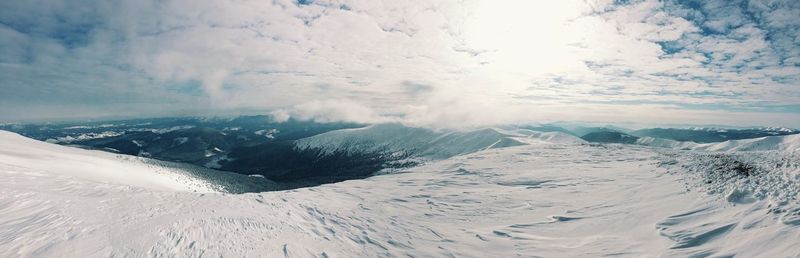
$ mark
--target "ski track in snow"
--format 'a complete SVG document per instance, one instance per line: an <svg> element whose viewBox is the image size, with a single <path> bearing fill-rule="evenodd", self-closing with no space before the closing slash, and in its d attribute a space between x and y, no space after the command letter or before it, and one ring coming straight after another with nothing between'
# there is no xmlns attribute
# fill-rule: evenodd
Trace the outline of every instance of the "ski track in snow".
<svg viewBox="0 0 800 258"><path fill-rule="evenodd" d="M747 203L731 203L700 192L687 190L681 178L657 166L659 154L644 146L534 144L483 151L430 163L398 173L295 190L234 195L211 191L200 193L187 189L127 185L125 179L107 180L87 179L78 173L63 173L63 165L31 165L31 160L64 161L94 152L74 149L76 156L48 153L26 160L13 151L0 150L0 257L199 257L352 257L367 256L390 257L474 257L679 256L705 256L780 257L800 255L797 245L800 234L799 226L768 212L770 203L764 200ZM90 165L98 160L86 158L81 164ZM74 151L58 146L60 152ZM127 171L129 167L110 167ZM2 148L14 147L6 142ZM134 161L125 166L137 166Z"/></svg>

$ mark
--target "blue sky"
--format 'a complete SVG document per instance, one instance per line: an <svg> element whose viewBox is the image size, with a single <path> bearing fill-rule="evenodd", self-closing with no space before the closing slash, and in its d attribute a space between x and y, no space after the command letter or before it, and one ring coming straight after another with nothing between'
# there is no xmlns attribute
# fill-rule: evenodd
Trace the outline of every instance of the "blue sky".
<svg viewBox="0 0 800 258"><path fill-rule="evenodd" d="M529 122L567 121L652 124L720 124L800 127L800 1L478 1L289 1L131 0L99 1L34 0L0 2L0 111L0 121L175 115L209 115L263 112L282 118L369 122L397 121L424 126L453 127Z"/></svg>

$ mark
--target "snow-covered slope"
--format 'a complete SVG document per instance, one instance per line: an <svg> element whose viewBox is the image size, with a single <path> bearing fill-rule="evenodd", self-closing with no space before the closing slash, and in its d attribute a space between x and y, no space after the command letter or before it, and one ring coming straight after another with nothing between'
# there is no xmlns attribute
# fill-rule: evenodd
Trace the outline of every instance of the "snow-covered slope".
<svg viewBox="0 0 800 258"><path fill-rule="evenodd" d="M656 165L663 161L651 148L632 145L570 145L536 144L487 150L430 163L400 173L288 191L241 194L203 193L188 192L189 180L170 181L174 171L167 171L156 180L126 180L147 171L134 162L119 160L115 156L28 141L7 133L0 135L0 247L0 257L408 257L504 257L693 256L783 257L800 255L797 245L800 233L800 209L767 200L743 201L687 190L679 171L669 174Z"/></svg>
<svg viewBox="0 0 800 258"><path fill-rule="evenodd" d="M239 192L257 189L266 190L279 188L274 183L262 178L253 178L233 173L212 170L185 164L167 162L132 156L114 154L106 152L69 147L33 140L11 132L0 130L0 170L39 177L50 177L56 180L67 182L94 182L91 184L115 186L136 187L162 191L207 192Z"/></svg>
<svg viewBox="0 0 800 258"><path fill-rule="evenodd" d="M440 131L423 128L407 127L402 124L378 124L362 128L337 130L298 140L295 144L300 148L320 148L331 152L338 150L369 152L383 151L392 153L397 152L411 152L416 156L434 159L441 159L488 149L516 146L538 142L545 142L565 144L583 142L579 138L557 132L537 132L523 129L513 130L506 130L494 128L488 128L465 132L444 130Z"/></svg>
<svg viewBox="0 0 800 258"><path fill-rule="evenodd" d="M770 136L752 139L736 140L732 140L719 143L705 144L700 145L694 148L698 150L717 151L764 151L768 150L781 151L795 151L800 150L800 134L794 134L796 135L776 136Z"/></svg>
<svg viewBox="0 0 800 258"><path fill-rule="evenodd" d="M668 148L684 150L713 151L725 152L744 151L779 151L790 152L800 150L800 134L795 134L791 135L769 136L759 138L739 140L732 140L715 143L708 143L700 144L700 143L676 141L650 137L642 137L637 140L635 144L655 147Z"/></svg>
<svg viewBox="0 0 800 258"><path fill-rule="evenodd" d="M155 166L141 161L145 159L127 156L122 156L104 152L73 148L37 141L6 131L0 131L0 168L5 171L15 171L19 173L30 173L50 177L70 177L79 180L95 181L99 183L105 183L141 187L150 189L172 191L192 191L209 192L216 191L205 182L192 176L188 172L177 170L169 170L160 166ZM25 164L24 168L18 165Z"/></svg>
<svg viewBox="0 0 800 258"><path fill-rule="evenodd" d="M493 129L501 133L508 135L521 142L528 144L539 144L543 143L558 144L581 144L588 143L584 140L572 135L561 132L543 132L526 129Z"/></svg>
<svg viewBox="0 0 800 258"><path fill-rule="evenodd" d="M732 140L716 143L711 143L701 144L692 142L678 141L649 137L638 138L635 144L654 147L667 148L686 150L711 151L724 152L747 151L785 151L790 152L800 150L800 133L794 135L772 136L750 139L736 140Z"/></svg>

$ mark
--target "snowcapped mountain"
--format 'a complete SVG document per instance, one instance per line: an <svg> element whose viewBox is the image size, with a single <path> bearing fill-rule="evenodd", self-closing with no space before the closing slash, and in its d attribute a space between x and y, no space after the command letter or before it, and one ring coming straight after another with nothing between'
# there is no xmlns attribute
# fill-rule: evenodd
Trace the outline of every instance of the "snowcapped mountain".
<svg viewBox="0 0 800 258"><path fill-rule="evenodd" d="M515 128L503 129L495 128L497 131L510 136L517 140L527 144L583 144L587 143L586 141L573 135L558 131L535 131L537 130Z"/></svg>
<svg viewBox="0 0 800 258"><path fill-rule="evenodd" d="M800 150L800 134L769 136L749 139L735 140L731 140L720 142L706 143L702 144L691 141L679 141L654 137L638 137L619 132L594 132L586 135L582 137L585 141L599 143L612 143L631 144L673 149L684 150L713 151L723 151L727 152L738 151L793 151Z"/></svg>
<svg viewBox="0 0 800 258"><path fill-rule="evenodd" d="M305 149L321 149L328 153L340 150L350 152L369 152L382 151L390 153L410 153L414 156L432 159L442 159L483 150L516 146L535 143L579 143L584 141L576 137L558 132L539 132L523 129L515 129L507 130L495 128L487 128L470 131L435 130L423 128L410 127L399 124L378 124L362 128L335 130L295 141L298 148Z"/></svg>
<svg viewBox="0 0 800 258"><path fill-rule="evenodd" d="M711 143L701 144L693 142L683 141L677 141L665 139L649 137L643 137L636 140L635 144L655 147L688 150L724 152L747 151L778 151L791 152L800 150L800 135L784 135L782 136L770 136L752 139L732 140L716 143Z"/></svg>
<svg viewBox="0 0 800 258"><path fill-rule="evenodd" d="M675 128L655 128L643 129L630 132L631 135L642 137L647 137L660 138L681 141L691 141L699 143L704 143L721 142L731 140L749 139L770 136L790 135L800 133L800 130L786 128L774 127L750 128L719 128L694 127L685 129Z"/></svg>
<svg viewBox="0 0 800 258"><path fill-rule="evenodd" d="M777 136L770 136L752 139L736 140L727 141L719 143L703 144L696 147L693 149L712 151L765 151L769 150L778 151L796 151L800 150L800 135L796 134L795 135Z"/></svg>
<svg viewBox="0 0 800 258"><path fill-rule="evenodd" d="M400 256L512 257L517 256L704 256L783 257L799 255L796 239L800 238L800 207L797 202L798 179L789 175L800 166L793 157L777 156L773 160L784 160L784 166L771 166L768 159L746 154L721 158L689 152L666 156L649 147L633 145L530 144L504 148L493 148L428 163L396 173L288 191L235 194L223 194L217 177L203 177L201 167L175 168L168 163L55 145L26 139L11 133L1 132L0 143L0 257L219 256L313 257ZM498 131L484 134L521 139L527 134ZM531 134L532 142L563 137L558 134ZM243 180L264 178L239 176Z"/></svg>

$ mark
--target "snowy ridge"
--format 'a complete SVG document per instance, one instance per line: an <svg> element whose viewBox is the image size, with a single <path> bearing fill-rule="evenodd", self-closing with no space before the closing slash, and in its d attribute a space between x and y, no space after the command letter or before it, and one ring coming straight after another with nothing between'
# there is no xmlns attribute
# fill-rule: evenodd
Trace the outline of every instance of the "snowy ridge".
<svg viewBox="0 0 800 258"><path fill-rule="evenodd" d="M458 155L466 154L489 149L509 147L537 143L552 143L567 144L582 143L583 139L557 132L539 132L521 129L513 130L507 130L495 128L487 128L468 132L450 131L439 131L423 128L406 127L400 124L378 124L362 128L337 130L298 140L295 143L298 148L320 148L329 152L340 150L367 152L375 152L384 151L392 153L399 152L410 152L419 157L434 159L442 159Z"/></svg>
<svg viewBox="0 0 800 258"><path fill-rule="evenodd" d="M575 136L560 132L545 132L535 131L527 129L515 129L509 130L495 129L497 131L511 136L518 140L527 144L549 143L558 144L581 144L588 143L582 139Z"/></svg>
<svg viewBox="0 0 800 258"><path fill-rule="evenodd" d="M638 139L635 144L654 147L665 148L689 150L725 152L748 151L780 151L791 152L800 150L800 134L794 134L796 135L768 136L759 138L738 140L730 140L722 142L701 144L692 142L676 141L667 139L648 137L642 137Z"/></svg>
<svg viewBox="0 0 800 258"><path fill-rule="evenodd" d="M493 129L486 129L468 132L444 131L440 132L428 129L407 127L399 124L379 124L362 128L337 130L298 140L295 144L300 148L320 148L330 152L344 148L349 151L374 152L378 151L395 152L412 152L422 157L440 159L462 154L474 152L491 148L497 148L522 145L523 143Z"/></svg>
<svg viewBox="0 0 800 258"><path fill-rule="evenodd" d="M730 130L739 130L748 129L761 130L779 132L784 132L788 133L797 132L799 129L780 127L742 127L732 128L712 127L689 127L686 129L697 131L701 131L722 132L726 132Z"/></svg>
<svg viewBox="0 0 800 258"><path fill-rule="evenodd" d="M732 140L719 143L705 144L699 145L694 148L698 150L717 151L767 151L771 150L776 151L795 151L800 150L800 134L794 134L796 135L774 136L770 136L752 139L736 140Z"/></svg>

